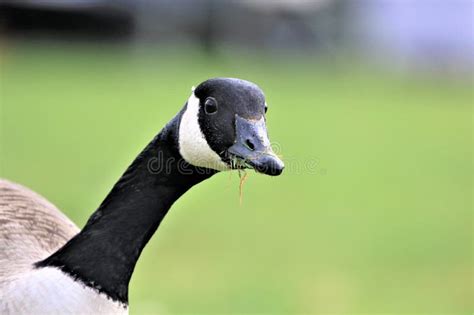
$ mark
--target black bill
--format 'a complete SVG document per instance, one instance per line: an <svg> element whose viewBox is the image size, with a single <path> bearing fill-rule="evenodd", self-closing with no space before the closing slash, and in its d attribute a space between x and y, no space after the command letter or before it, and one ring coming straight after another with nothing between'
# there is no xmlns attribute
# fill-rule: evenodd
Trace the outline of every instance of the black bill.
<svg viewBox="0 0 474 315"><path fill-rule="evenodd" d="M259 120L248 120L236 115L236 142L228 150L229 158L232 168L252 168L261 173L273 176L277 176L281 174L284 168L284 163L275 154L272 149L268 138L265 121L263 117Z"/></svg>

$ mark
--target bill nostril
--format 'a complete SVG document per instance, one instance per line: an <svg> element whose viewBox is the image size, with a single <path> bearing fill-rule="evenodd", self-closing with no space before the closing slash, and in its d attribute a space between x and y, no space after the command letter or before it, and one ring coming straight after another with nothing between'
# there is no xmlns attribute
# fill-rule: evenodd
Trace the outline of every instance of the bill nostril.
<svg viewBox="0 0 474 315"><path fill-rule="evenodd" d="M250 141L252 140L248 139L245 141L246 146L252 151L254 151L255 147L255 145Z"/></svg>

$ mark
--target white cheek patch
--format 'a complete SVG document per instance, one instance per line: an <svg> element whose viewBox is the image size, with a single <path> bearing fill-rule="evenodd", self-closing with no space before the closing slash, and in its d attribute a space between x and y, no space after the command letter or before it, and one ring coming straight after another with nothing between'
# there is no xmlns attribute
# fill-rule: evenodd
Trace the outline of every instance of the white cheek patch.
<svg viewBox="0 0 474 315"><path fill-rule="evenodd" d="M210 148L200 127L198 119L199 109L199 100L193 92L188 100L186 109L182 116L179 129L179 151L184 160L190 164L195 166L209 168L222 171L223 170L228 170L229 166L223 162L217 153Z"/></svg>

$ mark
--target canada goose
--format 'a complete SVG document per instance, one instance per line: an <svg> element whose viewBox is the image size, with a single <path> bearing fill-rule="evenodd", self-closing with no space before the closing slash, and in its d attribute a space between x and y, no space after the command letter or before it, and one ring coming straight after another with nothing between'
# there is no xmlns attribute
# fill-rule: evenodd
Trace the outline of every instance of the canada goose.
<svg viewBox="0 0 474 315"><path fill-rule="evenodd" d="M0 184L0 314L67 314L128 313L128 285L136 263L142 250L155 231L173 203L190 188L220 171L241 168L252 168L261 173L272 175L280 175L284 167L283 163L272 151L267 134L265 121L266 103L263 93L257 85L247 81L230 78L215 78L204 82L194 89L184 107L142 151L112 189L100 206L91 216L83 229L79 230L72 222L50 203L38 195L19 185L3 180Z"/></svg>

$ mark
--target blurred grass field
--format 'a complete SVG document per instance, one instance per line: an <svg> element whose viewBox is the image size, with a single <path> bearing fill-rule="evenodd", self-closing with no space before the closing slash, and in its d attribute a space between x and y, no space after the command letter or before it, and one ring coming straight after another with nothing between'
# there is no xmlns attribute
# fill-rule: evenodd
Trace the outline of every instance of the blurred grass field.
<svg viewBox="0 0 474 315"><path fill-rule="evenodd" d="M193 86L210 77L219 76L241 77L258 83L266 93L269 106L268 124L271 140L277 142L287 166L283 176L272 178L251 173L244 187L243 204L239 205L238 174L223 173L194 188L176 203L143 253L132 279L130 292L131 314L214 314L419 313L468 314L473 312L473 97L472 82L429 77L391 74L350 64L301 58L297 61L276 57L224 54L210 59L192 48L153 50L119 49L113 46L14 45L1 47L0 176L27 185L52 201L81 227L127 166L147 143L184 104Z"/></svg>

